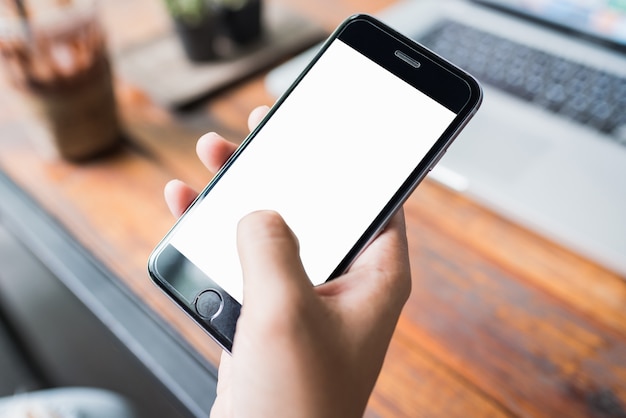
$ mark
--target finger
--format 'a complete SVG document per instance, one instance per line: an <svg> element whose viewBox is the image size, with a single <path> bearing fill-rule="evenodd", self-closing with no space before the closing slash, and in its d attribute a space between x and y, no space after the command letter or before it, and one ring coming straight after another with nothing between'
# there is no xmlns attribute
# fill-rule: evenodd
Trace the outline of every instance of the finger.
<svg viewBox="0 0 626 418"><path fill-rule="evenodd" d="M210 412L210 417L228 417L232 416L232 399L233 395L232 390L232 358L226 351L222 351L218 372L218 377L216 391L216 398Z"/></svg>
<svg viewBox="0 0 626 418"><path fill-rule="evenodd" d="M237 145L225 139L217 133L212 132L204 135L197 141L196 148L196 153L201 161L209 171L213 173L217 172L236 149Z"/></svg>
<svg viewBox="0 0 626 418"><path fill-rule="evenodd" d="M269 303L273 301L288 300L308 292L312 294L312 285L306 275L299 256L299 249L297 239L280 215L272 211L257 211L246 216L239 223L237 240L238 248L244 279L244 305L263 301Z"/></svg>
<svg viewBox="0 0 626 418"><path fill-rule="evenodd" d="M218 374L218 379L216 391L217 396L224 396L231 388L232 366L232 358L230 354L226 351L222 351L219 365Z"/></svg>
<svg viewBox="0 0 626 418"><path fill-rule="evenodd" d="M390 220L382 232L378 235L355 261L351 270L368 269L376 268L384 265L386 269L394 266L403 268L409 264L408 259L408 247L404 214L402 207Z"/></svg>
<svg viewBox="0 0 626 418"><path fill-rule="evenodd" d="M213 173L217 172L237 148L237 145L227 140L220 135L214 132L210 132L202 136L198 141L196 145L196 151L199 158L209 171ZM256 126L263 118L269 110L269 106L259 106L250 113L248 120L249 130L253 130Z"/></svg>
<svg viewBox="0 0 626 418"><path fill-rule="evenodd" d="M377 314L386 312L393 316L397 315L408 298L411 290L411 276L404 216L401 209L390 221L387 226L380 234L361 254L353 264L347 273L334 280L316 288L319 295L338 299L340 304L355 305L366 304L371 307L370 311Z"/></svg>
<svg viewBox="0 0 626 418"><path fill-rule="evenodd" d="M406 244L406 236L402 211L394 216L387 227L362 253L347 273L332 281L315 288L316 292L326 304L343 313L343 320L353 332L353 337L368 342L370 358L383 358L402 310L410 294L411 286L411 277ZM354 309L364 306L368 309ZM376 329L375 335L370 331Z"/></svg>
<svg viewBox="0 0 626 418"><path fill-rule="evenodd" d="M164 195L166 203L171 213L176 217L180 217L197 196L197 192L188 186L183 182L179 180L171 180L166 185L164 189Z"/></svg>
<svg viewBox="0 0 626 418"><path fill-rule="evenodd" d="M248 118L248 126L250 131L254 130L256 127L267 114L270 108L264 105L263 106L259 106L252 110Z"/></svg>

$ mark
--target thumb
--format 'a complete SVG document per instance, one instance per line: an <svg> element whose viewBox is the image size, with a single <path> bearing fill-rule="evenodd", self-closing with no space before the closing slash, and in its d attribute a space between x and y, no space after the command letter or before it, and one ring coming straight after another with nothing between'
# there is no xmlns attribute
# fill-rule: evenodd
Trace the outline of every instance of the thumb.
<svg viewBox="0 0 626 418"><path fill-rule="evenodd" d="M292 297L303 292L313 292L312 285L305 272L299 256L299 248L297 239L280 215L273 211L258 211L245 216L239 223L238 228L237 243L244 281L244 304L268 303L272 304Z"/></svg>

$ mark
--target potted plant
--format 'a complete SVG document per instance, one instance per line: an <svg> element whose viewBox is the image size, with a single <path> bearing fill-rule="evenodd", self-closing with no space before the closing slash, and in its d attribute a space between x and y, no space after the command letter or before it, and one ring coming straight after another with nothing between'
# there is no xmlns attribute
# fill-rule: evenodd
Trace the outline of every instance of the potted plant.
<svg viewBox="0 0 626 418"><path fill-rule="evenodd" d="M172 18L175 28L187 57L192 61L198 62L212 60L218 58L215 47L215 41L219 33L218 24L219 20L206 0L165 0L165 4Z"/></svg>
<svg viewBox="0 0 626 418"><path fill-rule="evenodd" d="M216 48L216 40L221 37L229 38L235 45L246 45L259 37L262 31L261 14L261 6L262 0L165 0L165 4L174 22L175 27L188 58L193 61L204 61L218 59L220 55Z"/></svg>
<svg viewBox="0 0 626 418"><path fill-rule="evenodd" d="M262 30L262 0L212 0L222 11L222 19L224 34L238 45L245 45L256 40L261 36Z"/></svg>

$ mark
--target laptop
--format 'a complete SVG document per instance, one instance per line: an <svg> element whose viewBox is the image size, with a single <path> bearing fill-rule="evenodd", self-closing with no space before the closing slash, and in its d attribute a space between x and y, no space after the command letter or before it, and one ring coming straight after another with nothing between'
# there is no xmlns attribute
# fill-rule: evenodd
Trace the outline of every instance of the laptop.
<svg viewBox="0 0 626 418"><path fill-rule="evenodd" d="M476 76L483 84L485 97L482 108L430 175L432 179L469 196L504 215L575 251L626 278L626 2L622 0L415 0L398 2L377 17L391 26L422 43ZM269 91L279 97L316 52L314 48L271 71L265 81Z"/></svg>

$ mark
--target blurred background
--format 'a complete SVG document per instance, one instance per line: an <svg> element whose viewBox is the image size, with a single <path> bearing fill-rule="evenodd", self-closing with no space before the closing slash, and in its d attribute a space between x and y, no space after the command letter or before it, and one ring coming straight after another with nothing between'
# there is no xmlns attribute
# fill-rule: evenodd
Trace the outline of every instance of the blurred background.
<svg viewBox="0 0 626 418"><path fill-rule="evenodd" d="M579 1L345 0L0 0L0 417L167 417L207 416L212 404L221 349L151 283L145 268L149 253L174 222L162 199L162 186L173 177L200 189L212 178L195 156L195 140L205 132L216 131L238 144L246 137L248 112L260 104L272 105L314 55L318 45L347 15L369 12L475 75L485 87L483 108L405 205L414 290L401 318L366 417L626 417L626 207L626 3L616 0Z"/></svg>

